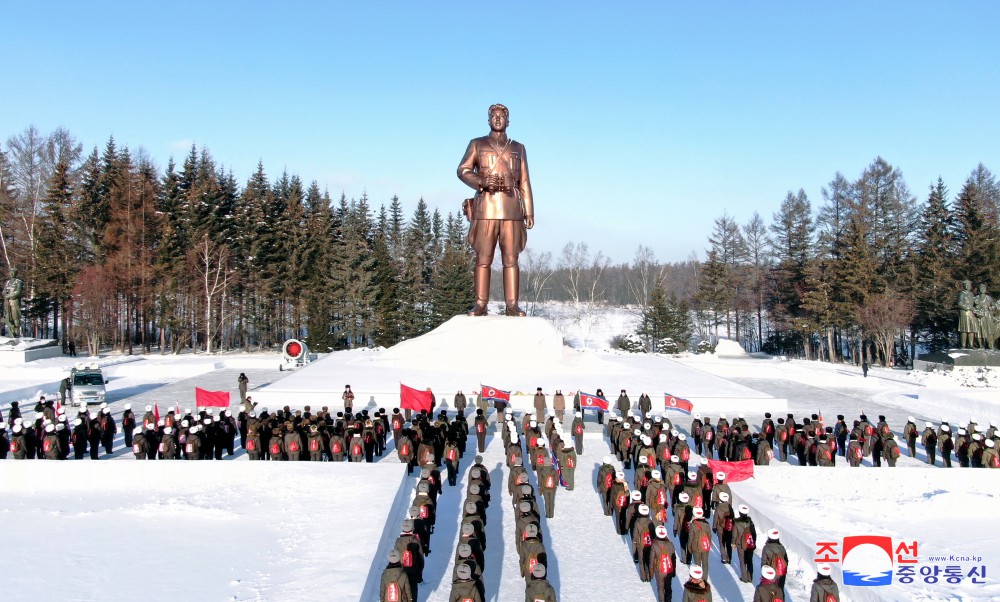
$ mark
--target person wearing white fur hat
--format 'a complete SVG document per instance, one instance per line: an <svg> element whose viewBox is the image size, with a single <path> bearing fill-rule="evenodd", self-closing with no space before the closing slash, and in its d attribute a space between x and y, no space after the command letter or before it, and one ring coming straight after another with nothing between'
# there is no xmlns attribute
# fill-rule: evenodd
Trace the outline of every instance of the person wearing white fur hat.
<svg viewBox="0 0 1000 602"><path fill-rule="evenodd" d="M897 461L901 454L898 444L898 436L894 434L887 438L883 438L882 456L887 462L889 467L895 467Z"/></svg>
<svg viewBox="0 0 1000 602"><path fill-rule="evenodd" d="M780 541L780 531L776 529L772 529L767 532L767 542L764 546L761 553L761 563L762 569L766 566L772 568L776 573L775 581L779 587L783 590L786 576L788 569L788 557L786 549Z"/></svg>
<svg viewBox="0 0 1000 602"><path fill-rule="evenodd" d="M925 427L921 434L921 444L924 448L927 456L927 463L931 465L935 465L935 456L937 448L937 435L932 423L928 421L929 422L925 422Z"/></svg>
<svg viewBox="0 0 1000 602"><path fill-rule="evenodd" d="M952 464L951 454L955 444L952 435L950 426L947 422L943 422L939 428L937 441L939 450L945 467L951 468Z"/></svg>
<svg viewBox="0 0 1000 602"><path fill-rule="evenodd" d="M810 602L840 602L839 589L835 582L831 577L832 567L828 564L822 563L817 565L817 576L814 580L811 589Z"/></svg>
<svg viewBox="0 0 1000 602"><path fill-rule="evenodd" d="M711 529L705 518L703 509L699 505L692 508L692 519L688 525L687 557L689 561L702 567L707 580L709 567L708 562L711 549Z"/></svg>
<svg viewBox="0 0 1000 602"><path fill-rule="evenodd" d="M995 469L1000 467L1000 455L997 448L996 440L992 438L987 438L983 444L984 446L981 459L981 463L982 467Z"/></svg>
<svg viewBox="0 0 1000 602"><path fill-rule="evenodd" d="M571 424L571 430L577 455L584 453L583 452L583 437L585 430L585 423L584 423L582 411L575 411L573 420Z"/></svg>
<svg viewBox="0 0 1000 602"><path fill-rule="evenodd" d="M704 580L704 571L702 567L698 565L691 565L689 572L689 579L684 585L682 602L713 602L711 586Z"/></svg>
<svg viewBox="0 0 1000 602"><path fill-rule="evenodd" d="M740 504L734 513L733 530L733 543L737 550L737 558L740 563L740 580L746 583L752 583L753 577L753 565L754 552L756 548L757 536L756 528L752 519L749 515L750 508L744 504Z"/></svg>
<svg viewBox="0 0 1000 602"><path fill-rule="evenodd" d="M777 577L775 569L769 566L763 566L761 570L761 578L754 592L753 602L771 602L775 600L784 600L784 595L782 589L776 582Z"/></svg>

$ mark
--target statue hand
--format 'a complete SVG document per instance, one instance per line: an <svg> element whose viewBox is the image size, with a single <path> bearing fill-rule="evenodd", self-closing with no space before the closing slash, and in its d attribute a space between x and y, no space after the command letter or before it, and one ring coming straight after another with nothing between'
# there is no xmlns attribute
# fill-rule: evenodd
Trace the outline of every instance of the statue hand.
<svg viewBox="0 0 1000 602"><path fill-rule="evenodd" d="M525 227L528 229L532 229L534 222L533 216L526 216L524 219Z"/></svg>

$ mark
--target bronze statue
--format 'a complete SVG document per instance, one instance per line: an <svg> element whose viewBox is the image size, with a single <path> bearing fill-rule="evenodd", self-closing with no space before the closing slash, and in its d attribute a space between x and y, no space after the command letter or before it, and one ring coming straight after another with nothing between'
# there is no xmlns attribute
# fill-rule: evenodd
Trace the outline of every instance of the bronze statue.
<svg viewBox="0 0 1000 602"><path fill-rule="evenodd" d="M475 197L466 206L466 215L471 221L468 239L476 254L474 277L475 304L469 314L477 316L486 315L489 296L491 269L496 246L500 245L507 316L524 316L525 312L518 307L519 287L518 255L525 248L527 232L534 224L533 202L525 149L523 145L509 138L505 132L509 123L509 110L501 104L493 104L488 111L488 119L491 130L489 135L471 140L458 168L458 177L476 191Z"/></svg>
<svg viewBox="0 0 1000 602"><path fill-rule="evenodd" d="M975 297L973 301L973 313L975 316L977 324L977 334L980 346L985 349L992 349L995 336L996 327L993 320L993 299L987 292L987 287L984 283L979 286L980 294Z"/></svg>
<svg viewBox="0 0 1000 602"><path fill-rule="evenodd" d="M972 283L968 280L963 280L963 289L959 294L957 303L959 311L958 320L958 331L960 335L960 348L969 349L975 344L977 329L975 316L973 312L974 296L972 290Z"/></svg>
<svg viewBox="0 0 1000 602"><path fill-rule="evenodd" d="M19 338L21 334L20 326L21 318L20 300L23 292L23 281L16 277L18 273L17 268L11 268L9 278L4 285L3 292L6 322L8 335L14 338Z"/></svg>

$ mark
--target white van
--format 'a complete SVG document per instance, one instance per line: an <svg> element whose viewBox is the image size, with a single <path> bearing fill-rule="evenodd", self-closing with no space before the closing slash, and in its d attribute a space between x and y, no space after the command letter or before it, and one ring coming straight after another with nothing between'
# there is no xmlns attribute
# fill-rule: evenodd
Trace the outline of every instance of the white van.
<svg viewBox="0 0 1000 602"><path fill-rule="evenodd" d="M98 364L92 364L86 365L78 362L70 371L71 397L73 404L83 407L87 405L104 403L106 398L106 386L107 382Z"/></svg>

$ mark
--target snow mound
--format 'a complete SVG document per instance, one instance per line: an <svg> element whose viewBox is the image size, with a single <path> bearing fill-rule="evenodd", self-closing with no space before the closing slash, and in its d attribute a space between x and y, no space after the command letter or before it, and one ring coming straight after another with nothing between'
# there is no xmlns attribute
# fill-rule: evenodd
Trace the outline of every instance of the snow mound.
<svg viewBox="0 0 1000 602"><path fill-rule="evenodd" d="M14 338L0 336L0 351L22 351L30 349L52 346L56 345L58 341L54 339L40 339L28 337Z"/></svg>
<svg viewBox="0 0 1000 602"><path fill-rule="evenodd" d="M546 366L555 367L564 365L562 335L546 319L533 317L484 316L480 317L456 316L428 333L400 343L388 349L377 361L386 365L440 369L443 365L452 370L473 371L487 364L493 369L507 370L538 369Z"/></svg>
<svg viewBox="0 0 1000 602"><path fill-rule="evenodd" d="M715 349L715 354L719 357L747 357L747 353L739 343L728 339L720 338Z"/></svg>

